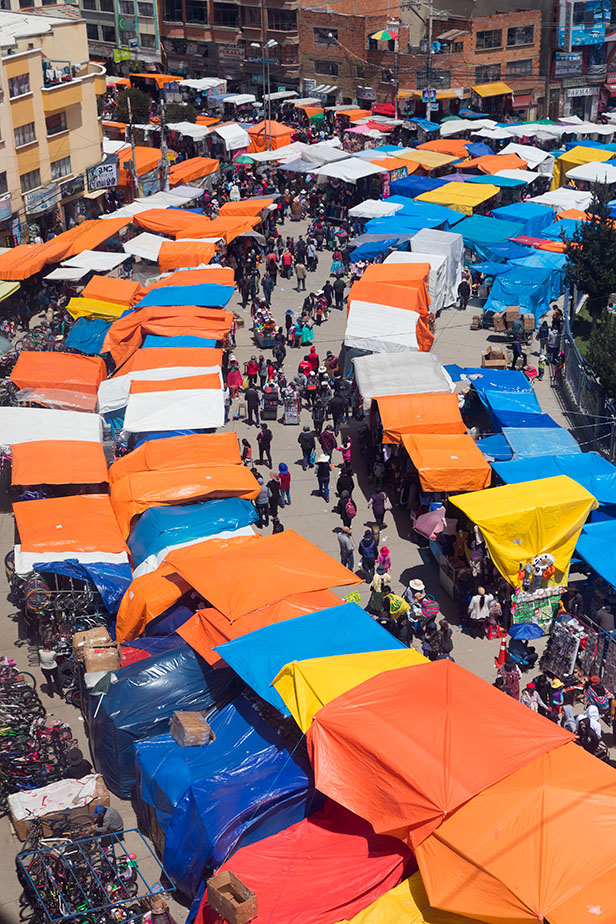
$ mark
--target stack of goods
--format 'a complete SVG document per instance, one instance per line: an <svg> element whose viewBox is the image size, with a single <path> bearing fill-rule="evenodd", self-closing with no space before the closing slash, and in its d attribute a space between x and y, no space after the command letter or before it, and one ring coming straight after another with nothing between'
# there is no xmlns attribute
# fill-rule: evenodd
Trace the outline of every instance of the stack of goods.
<svg viewBox="0 0 616 924"><path fill-rule="evenodd" d="M177 744L182 747L201 746L208 744L214 737L212 730L205 717L206 711L182 712L175 711L170 722L170 732Z"/></svg>

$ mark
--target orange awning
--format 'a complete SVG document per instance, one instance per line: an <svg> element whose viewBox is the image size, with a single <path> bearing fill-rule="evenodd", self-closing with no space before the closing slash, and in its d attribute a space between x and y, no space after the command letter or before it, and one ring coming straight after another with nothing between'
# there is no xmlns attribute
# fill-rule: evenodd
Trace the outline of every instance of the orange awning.
<svg viewBox="0 0 616 924"><path fill-rule="evenodd" d="M471 436L464 434L458 435L402 434L402 443L418 472L422 490L428 492L445 492L478 491L489 486L491 481L491 467Z"/></svg>
<svg viewBox="0 0 616 924"><path fill-rule="evenodd" d="M348 117L351 122L356 122L373 115L371 110L363 110L356 108L350 108L343 110L337 110L335 114L336 116L343 115Z"/></svg>
<svg viewBox="0 0 616 924"><path fill-rule="evenodd" d="M183 378L160 380L149 380L135 379L130 384L130 394L156 393L170 391L193 389L221 389L221 379L219 375L214 373L200 375L190 376Z"/></svg>
<svg viewBox="0 0 616 924"><path fill-rule="evenodd" d="M241 465L241 457L237 435L231 432L188 435L148 441L113 463L109 470L110 482L118 481L130 474L198 467L207 467L220 464L231 465Z"/></svg>
<svg viewBox="0 0 616 924"><path fill-rule="evenodd" d="M467 145L471 142L466 142L459 139L453 139L441 138L426 142L417 146L417 150L430 150L439 153L450 155L459 158L464 158L468 157Z"/></svg>
<svg viewBox="0 0 616 924"><path fill-rule="evenodd" d="M98 552L110 554L124 553L128 551L121 534L108 495L84 495L25 501L12 504L22 552L52 552L58 550L72 550L76 552Z"/></svg>
<svg viewBox="0 0 616 924"><path fill-rule="evenodd" d="M219 655L213 650L216 646L240 637L261 628L306 614L342 604L344 601L329 589L292 595L269 606L262 607L239 618L232 623L216 609L208 608L200 610L177 630L183 639L202 657L212 665L220 666L223 662Z"/></svg>
<svg viewBox="0 0 616 924"><path fill-rule="evenodd" d="M200 115L196 116L195 124L201 125L207 127L217 124L221 121L219 117L215 117Z"/></svg>
<svg viewBox="0 0 616 924"><path fill-rule="evenodd" d="M281 533L265 537L260 536L233 540L232 549L229 541L211 540L188 547L174 550L168 555L168 561L195 589L231 622L255 609L280 601L293 594L361 583L361 579L322 550L290 529ZM231 552L235 573L242 575L242 581L230 581L227 577Z"/></svg>
<svg viewBox="0 0 616 924"><path fill-rule="evenodd" d="M458 394L436 393L434 394L415 394L380 397L376 399L383 429L383 442L400 443L403 434L466 434L466 427L461 416L458 403Z"/></svg>
<svg viewBox="0 0 616 924"><path fill-rule="evenodd" d="M417 307L407 306L413 310L417 310L422 314L428 314L430 301L428 286L430 267L429 263L392 263L390 264L371 264L367 266L359 282L368 283L375 288L384 283L390 285L407 287L417 292Z"/></svg>
<svg viewBox="0 0 616 924"><path fill-rule="evenodd" d="M116 639L121 642L138 638L148 623L180 600L182 596L190 590L190 586L164 561L158 568L133 580L123 598L116 617Z"/></svg>
<svg viewBox="0 0 616 924"><path fill-rule="evenodd" d="M152 290L171 285L171 286L198 285L206 283L217 283L223 285L235 286L234 272L232 268L217 265L198 269L180 270L142 289L139 298L144 297ZM131 299L133 305L137 299Z"/></svg>
<svg viewBox="0 0 616 924"><path fill-rule="evenodd" d="M463 170L477 168L485 174L493 175L502 170L522 169L526 169L528 163L516 154L501 154L499 155L487 155L477 158L472 159L456 165L456 169Z"/></svg>
<svg viewBox="0 0 616 924"><path fill-rule="evenodd" d="M143 146L135 146L135 161L138 177L142 176L156 169L160 166L162 155L161 150L156 148ZM133 159L133 152L130 146L119 151L117 155L119 164L118 179L118 185L123 186L131 185L132 180L127 167L125 166L126 162Z"/></svg>
<svg viewBox="0 0 616 924"><path fill-rule="evenodd" d="M222 350L214 348L185 347L158 348L139 349L113 374L122 375L131 372L157 368L172 368L176 366L220 366L222 361Z"/></svg>
<svg viewBox="0 0 616 924"><path fill-rule="evenodd" d="M217 248L215 244L207 242L179 240L181 241L164 241L159 250L158 261L161 272L167 272L176 269L207 264L215 257Z"/></svg>
<svg viewBox="0 0 616 924"><path fill-rule="evenodd" d="M213 220L181 209L150 209L135 215L132 220L140 227L155 233L181 238L221 238L228 244L240 234L250 230L260 223L260 218L248 216L227 218L223 216Z"/></svg>
<svg viewBox="0 0 616 924"><path fill-rule="evenodd" d="M556 220L569 219L584 221L589 221L591 217L591 213L585 212L581 210L572 208L557 213Z"/></svg>
<svg viewBox="0 0 616 924"><path fill-rule="evenodd" d="M98 484L108 481L108 470L102 443L64 440L38 441L14 444L12 452L12 485L37 485L49 484L60 485L83 484Z"/></svg>
<svg viewBox="0 0 616 924"><path fill-rule="evenodd" d="M253 217L258 215L263 211L268 209L276 201L272 198L259 198L253 199L242 200L234 202L230 201L223 204L220 209L219 214L223 217L240 217L248 216Z"/></svg>
<svg viewBox="0 0 616 924"><path fill-rule="evenodd" d="M160 90L166 83L173 82L181 82L184 78L179 75L172 75L153 73L136 73L128 75L131 78L139 78L154 81Z"/></svg>
<svg viewBox="0 0 616 924"><path fill-rule="evenodd" d="M92 299L122 305L126 305L142 296L142 290L139 283L131 280L108 276L94 275L82 291L81 296Z"/></svg>
<svg viewBox="0 0 616 924"><path fill-rule="evenodd" d="M126 127L126 123L116 121L104 120L102 122L103 129L107 128L116 130L125 131Z"/></svg>
<svg viewBox="0 0 616 924"><path fill-rule="evenodd" d="M219 170L219 161L215 159L203 157L194 157L173 165L169 168L169 181L171 187L181 184L190 183L195 180L211 174Z"/></svg>
<svg viewBox="0 0 616 924"><path fill-rule="evenodd" d="M81 392L87 394L96 395L100 384L106 377L107 373L105 364L101 357L87 356L76 354L45 351L23 351L19 355L10 377L19 389L34 388L45 388Z"/></svg>
<svg viewBox="0 0 616 924"><path fill-rule="evenodd" d="M409 173L414 173L414 167L419 165L413 165L412 162L402 160L393 156L389 156L382 158L376 158L369 161L369 162L381 167L388 172L392 172L397 170L404 169Z"/></svg>
<svg viewBox="0 0 616 924"><path fill-rule="evenodd" d="M262 152L266 150L275 150L290 144L295 133L295 129L276 121L268 121L262 121L247 129L249 135L251 140L248 149L248 153Z"/></svg>

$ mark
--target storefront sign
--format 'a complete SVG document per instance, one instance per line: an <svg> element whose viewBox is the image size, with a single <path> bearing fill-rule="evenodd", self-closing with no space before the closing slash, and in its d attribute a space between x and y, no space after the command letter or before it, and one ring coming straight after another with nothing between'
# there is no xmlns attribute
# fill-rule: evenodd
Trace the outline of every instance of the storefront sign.
<svg viewBox="0 0 616 924"><path fill-rule="evenodd" d="M59 196L60 200L64 200L80 194L84 192L84 179L83 175L79 175L59 185Z"/></svg>
<svg viewBox="0 0 616 924"><path fill-rule="evenodd" d="M24 194L23 198L25 210L27 214L40 214L52 208L57 204L58 198L56 183L52 183L47 186L29 193Z"/></svg>
<svg viewBox="0 0 616 924"><path fill-rule="evenodd" d="M12 217L12 211L11 196L12 195L8 194L1 197L0 200L0 221L6 221Z"/></svg>
<svg viewBox="0 0 616 924"><path fill-rule="evenodd" d="M118 26L121 31L135 31L135 21L134 17L120 16L118 19Z"/></svg>
<svg viewBox="0 0 616 924"><path fill-rule="evenodd" d="M118 63L125 60L130 60L131 56L130 50L114 48L113 54L114 62Z"/></svg>
<svg viewBox="0 0 616 924"><path fill-rule="evenodd" d="M225 44L218 47L218 55L220 63L226 66L240 66L244 59L244 50L242 46L234 44Z"/></svg>
<svg viewBox="0 0 616 924"><path fill-rule="evenodd" d="M374 88L366 87L357 87L357 98L364 100L376 100L376 91Z"/></svg>
<svg viewBox="0 0 616 924"><path fill-rule="evenodd" d="M105 162L94 167L86 169L88 191L91 191L113 187L117 184L117 163L109 162Z"/></svg>
<svg viewBox="0 0 616 924"><path fill-rule="evenodd" d="M566 90L566 96L570 98L591 97L599 94L601 88L589 87L579 87Z"/></svg>
<svg viewBox="0 0 616 924"><path fill-rule="evenodd" d="M583 52L577 52L568 53L562 52L555 52L554 57L554 64L553 71L554 77L560 77L581 75L583 70Z"/></svg>
<svg viewBox="0 0 616 924"><path fill-rule="evenodd" d="M11 246L16 246L22 243L21 227L18 218L14 218L11 223L11 231L13 238L17 242Z"/></svg>

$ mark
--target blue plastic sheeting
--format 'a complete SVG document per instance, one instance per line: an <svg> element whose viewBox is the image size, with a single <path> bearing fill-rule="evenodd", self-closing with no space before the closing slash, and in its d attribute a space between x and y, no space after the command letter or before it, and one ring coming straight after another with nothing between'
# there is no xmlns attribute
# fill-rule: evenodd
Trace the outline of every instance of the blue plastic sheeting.
<svg viewBox="0 0 616 924"><path fill-rule="evenodd" d="M552 271L547 268L525 266L514 269L509 273L496 277L484 307L484 312L502 312L512 305L518 305L521 314L532 313L537 321L550 310L550 296L552 285L551 275Z"/></svg>
<svg viewBox="0 0 616 924"><path fill-rule="evenodd" d="M531 390L517 393L513 393L501 390L484 389L484 399L488 408L493 414L498 415L501 411L510 412L521 412L535 414L541 414L541 408L535 393Z"/></svg>
<svg viewBox="0 0 616 924"><path fill-rule="evenodd" d="M213 339L201 337L196 335L163 336L147 334L141 348L159 348L178 347L215 348L217 341Z"/></svg>
<svg viewBox="0 0 616 924"><path fill-rule="evenodd" d="M168 732L170 718L174 711L206 710L209 719L228 704L239 693L237 677L228 669L212 669L188 645L184 646L126 667L116 671L117 681L111 684L106 694L91 694L89 707L91 714L91 747L96 767L102 774L109 789L122 799L129 799L136 779L134 747L136 742Z"/></svg>
<svg viewBox="0 0 616 924"><path fill-rule="evenodd" d="M507 427L503 429L503 433L513 452L514 459L523 458L529 458L536 465L536 458L551 452L557 454L581 454L580 448L574 437L567 429L560 427L553 427L545 428L532 427L518 428Z"/></svg>
<svg viewBox="0 0 616 924"><path fill-rule="evenodd" d="M567 258L565 254L538 250L531 252L529 256L511 261L511 264L520 266L548 268L552 271L550 283L550 299L556 299L563 293L565 280L564 267L567 262Z"/></svg>
<svg viewBox="0 0 616 924"><path fill-rule="evenodd" d="M554 212L551 207L532 202L517 202L509 205L493 209L491 213L493 217L501 220L519 222L523 225L522 235L532 237L538 237L542 230L553 224Z"/></svg>
<svg viewBox="0 0 616 924"><path fill-rule="evenodd" d="M34 564L34 570L41 573L51 573L68 576L91 583L95 586L101 597L108 613L115 614L124 595L133 578L129 563L113 563L103 562L81 563L74 559L61 561Z"/></svg>
<svg viewBox="0 0 616 924"><path fill-rule="evenodd" d="M238 498L224 498L183 506L156 507L150 508L143 513L127 540L135 568L149 556L157 554L167 546L178 546L228 530L235 530L257 521L256 509L249 501Z"/></svg>
<svg viewBox="0 0 616 924"><path fill-rule="evenodd" d="M474 142L476 143L467 144L467 150L469 155L473 158L477 158L488 155L493 155L494 151L486 144L481 142ZM474 117L478 117L476 113Z"/></svg>
<svg viewBox="0 0 616 924"><path fill-rule="evenodd" d="M181 603L178 603L167 610L154 619L149 621L144 631L144 637L164 637L173 633L194 615L194 606L186 606Z"/></svg>
<svg viewBox="0 0 616 924"><path fill-rule="evenodd" d="M171 650L184 647L185 642L177 633L173 632L163 637L153 637L136 639L127 643L127 647L138 649L144 651L153 656L158 655ZM195 612L191 611L191 617Z"/></svg>
<svg viewBox="0 0 616 924"><path fill-rule="evenodd" d="M393 217L399 217L416 216L423 217L428 216L435 219L440 219L443 223L443 227L452 226L457 224L464 218L464 214L458 211L436 204L413 200L402 196L392 196L385 200L389 203L394 203L404 206Z"/></svg>
<svg viewBox="0 0 616 924"><path fill-rule="evenodd" d="M536 429L561 429L560 425L548 414L537 414L532 412L518 411L507 411L503 410L498 413L498 422L497 429L517 429L533 428Z"/></svg>
<svg viewBox="0 0 616 924"><path fill-rule="evenodd" d="M559 241L563 241L562 234L568 239L571 239L579 227L583 222L576 219L562 219L552 223L541 231L541 236L552 240Z"/></svg>
<svg viewBox="0 0 616 924"><path fill-rule="evenodd" d="M509 444L502 433L498 433L476 441L477 446L489 461L504 461L512 459L513 453Z"/></svg>
<svg viewBox="0 0 616 924"><path fill-rule="evenodd" d="M384 253L391 248L395 247L398 241L397 237L392 238L387 238L381 241L368 242L360 245L353 250L350 257L351 261L356 263L360 261L364 261L373 259L379 255Z"/></svg>
<svg viewBox="0 0 616 924"><path fill-rule="evenodd" d="M479 272L492 277L511 271L511 265L507 263L501 263L489 261L484 261L477 263L471 264L470 268L472 272Z"/></svg>
<svg viewBox="0 0 616 924"><path fill-rule="evenodd" d="M488 259L487 247L492 245L520 235L522 227L520 223L503 221L479 215L473 215L465 218L456 226L456 233L462 234L465 246L478 254L481 259Z"/></svg>
<svg viewBox="0 0 616 924"><path fill-rule="evenodd" d="M426 132L435 132L440 130L440 123L435 123L423 118L418 118L416 117L414 118L406 120L416 124L420 127Z"/></svg>
<svg viewBox="0 0 616 924"><path fill-rule="evenodd" d="M576 546L576 552L593 569L612 586L616 588L616 519L611 518L606 520L587 523L583 528Z"/></svg>
<svg viewBox="0 0 616 924"><path fill-rule="evenodd" d="M263 628L219 646L214 649L242 678L255 692L285 715L290 714L278 693L270 684L283 666L291 661L405 647L355 603L348 603L319 611Z"/></svg>
<svg viewBox="0 0 616 924"><path fill-rule="evenodd" d="M396 145L385 144L374 148L373 151L379 153L394 154L401 151L405 149L404 146Z"/></svg>
<svg viewBox="0 0 616 924"><path fill-rule="evenodd" d="M89 319L81 316L73 325L66 339L66 346L85 354L100 354L106 334L112 323L99 318Z"/></svg>
<svg viewBox="0 0 616 924"><path fill-rule="evenodd" d="M503 242L485 247L486 257L491 260L495 260L499 262L507 260L511 260L525 257L534 252L532 248L524 247L512 241L505 241Z"/></svg>
<svg viewBox="0 0 616 924"><path fill-rule="evenodd" d="M476 111L471 109L463 109L459 111L459 115L464 118L474 119L478 119L485 118L485 113ZM491 150L490 153L494 153Z"/></svg>
<svg viewBox="0 0 616 924"><path fill-rule="evenodd" d="M390 185L391 192L396 195L407 197L413 199L420 194L434 189L444 185L447 181L435 178L419 176L409 176L393 181Z"/></svg>
<svg viewBox="0 0 616 924"><path fill-rule="evenodd" d="M139 309L150 306L178 306L191 305L203 307L216 307L225 306L233 295L234 287L212 283L205 283L200 285L178 286L165 286L151 290L135 307Z"/></svg>
<svg viewBox="0 0 616 924"><path fill-rule="evenodd" d="M585 147L590 147L596 149L616 152L616 143L605 143L589 140L576 140L566 143L565 148L569 150L574 147L580 146Z"/></svg>
<svg viewBox="0 0 616 924"><path fill-rule="evenodd" d="M211 726L216 738L205 747L179 747L169 734L139 744L137 751L141 798L154 807L159 825L166 834L163 862L168 873L184 893L192 896L207 870L220 866L231 852L272 835L296 823L319 807L322 797L314 793L311 770L303 768L291 758L281 737L264 722L252 705L241 696L212 719Z"/></svg>
<svg viewBox="0 0 616 924"><path fill-rule="evenodd" d="M469 176L466 181L471 183L482 184L488 184L503 188L513 188L528 184L526 180L512 178L503 176L493 175L478 175L476 176Z"/></svg>
<svg viewBox="0 0 616 924"><path fill-rule="evenodd" d="M521 371L513 370L502 370L467 367L460 367L457 363L444 366L445 370L450 376L453 382L469 380L483 401L484 393L487 389L498 391L517 392L531 392L532 388L526 376Z"/></svg>
<svg viewBox="0 0 616 924"><path fill-rule="evenodd" d="M206 432L205 430L201 429L196 430L184 429L179 430L161 431L153 431L146 433L141 433L136 436L134 449L142 445L142 444L151 440L164 439L179 436L193 435Z"/></svg>
<svg viewBox="0 0 616 924"><path fill-rule="evenodd" d="M375 234L373 233L386 234L394 237L398 234L413 234L425 228L434 229L441 229L445 222L441 216L432 215L428 212L423 213L410 214L371 219L365 226L365 233Z"/></svg>
<svg viewBox="0 0 616 924"><path fill-rule="evenodd" d="M564 474L567 475L591 493L601 505L616 505L616 466L595 452L580 452L554 455L552 443L549 448L549 453L536 458L529 458L494 464L493 467L501 479L507 484L518 483L539 478L546 478Z"/></svg>

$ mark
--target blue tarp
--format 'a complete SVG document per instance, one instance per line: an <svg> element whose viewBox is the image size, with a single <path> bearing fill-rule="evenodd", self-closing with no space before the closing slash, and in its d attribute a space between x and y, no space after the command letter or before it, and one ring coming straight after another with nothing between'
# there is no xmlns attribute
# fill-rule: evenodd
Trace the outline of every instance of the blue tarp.
<svg viewBox="0 0 616 924"><path fill-rule="evenodd" d="M61 561L34 564L34 570L41 573L51 573L69 576L84 581L92 583L98 591L108 612L112 615L116 613L123 596L132 580L132 573L129 563L116 563L102 562L82 563L73 558Z"/></svg>
<svg viewBox="0 0 616 924"><path fill-rule="evenodd" d="M92 355L96 354L100 354L106 334L111 326L111 322L98 318L86 318L81 316L73 325L66 339L66 346L83 353Z"/></svg>
<svg viewBox="0 0 616 924"><path fill-rule="evenodd" d="M393 181L390 185L391 192L396 195L407 197L413 199L420 194L434 189L444 185L447 181L442 179L420 176L409 176Z"/></svg>
<svg viewBox="0 0 616 924"><path fill-rule="evenodd" d="M322 798L314 792L311 772L292 759L283 741L245 698L239 697L212 719L211 726L216 738L205 747L179 747L169 734L139 744L137 750L141 798L148 804L153 806L160 826L166 834L163 862L168 873L182 891L191 896L206 872L222 864L230 853L289 827L319 808Z"/></svg>
<svg viewBox="0 0 616 924"><path fill-rule="evenodd" d="M546 478L564 474L576 481L592 494L601 505L616 505L616 466L595 452L583 452L553 455L553 446L551 443L547 454L536 458L527 458L504 463L497 463L492 466L505 484L519 483L540 478Z"/></svg>
<svg viewBox="0 0 616 924"><path fill-rule="evenodd" d="M435 123L426 119L414 117L415 118L408 119L407 121L414 123L421 127L427 133L439 131L440 129L440 123Z"/></svg>
<svg viewBox="0 0 616 924"><path fill-rule="evenodd" d="M137 649L148 653L149 655L154 656L170 651L177 648L181 648L185 645L184 641L177 633L173 632L164 636L142 638L136 639L126 643L126 647ZM191 611L190 616L194 615L194 611Z"/></svg>
<svg viewBox="0 0 616 924"><path fill-rule="evenodd" d="M532 202L517 202L509 205L493 209L491 213L494 218L507 221L520 222L522 226L522 235L533 237L538 237L542 230L552 224L554 219L554 212L551 207Z"/></svg>
<svg viewBox="0 0 616 924"><path fill-rule="evenodd" d="M519 411L509 411L503 410L498 412L498 418L499 424L495 426L495 429L523 429L527 428L544 429L552 428L557 429L561 429L560 425L549 415L543 413L539 414L531 412Z"/></svg>
<svg viewBox="0 0 616 924"><path fill-rule="evenodd" d="M502 312L512 305L518 305L521 314L532 313L537 321L550 310L551 279L552 271L546 268L525 266L514 269L509 273L498 276L495 280L484 306L484 312Z"/></svg>
<svg viewBox="0 0 616 924"><path fill-rule="evenodd" d="M417 216L422 217L428 217L442 220L444 228L458 224L464 218L464 214L458 211L436 204L413 200L402 196L390 196L386 201L390 203L400 204L404 207L397 212L395 217Z"/></svg>
<svg viewBox="0 0 616 924"><path fill-rule="evenodd" d="M503 221L480 215L474 215L464 218L456 227L456 233L462 234L465 246L478 254L481 259L488 259L487 248L491 245L504 241L509 238L519 236L522 228L521 223Z"/></svg>
<svg viewBox="0 0 616 924"><path fill-rule="evenodd" d="M481 142L476 142L467 144L467 150L470 157L477 158L488 155L493 155L494 151L486 144ZM478 117L477 113L474 117Z"/></svg>
<svg viewBox="0 0 616 924"><path fill-rule="evenodd" d="M353 250L350 257L351 262L356 262L368 260L372 260L380 254L384 253L391 248L395 247L398 241L397 237L393 238L387 238L381 241L368 242L360 245Z"/></svg>
<svg viewBox="0 0 616 924"><path fill-rule="evenodd" d="M155 555L168 546L179 546L227 530L234 530L257 521L255 508L249 501L238 498L223 498L185 506L153 507L145 511L138 521L127 541L135 568L151 555Z"/></svg>
<svg viewBox="0 0 616 924"><path fill-rule="evenodd" d="M471 382L481 398L484 399L484 392L488 389L497 391L516 392L532 392L532 387L523 372L515 370L505 370L478 368L469 367L465 368L455 364L451 364L444 367L446 371L454 382L466 380Z"/></svg>
<svg viewBox="0 0 616 924"><path fill-rule="evenodd" d="M225 306L231 298L234 292L234 287L212 283L206 283L198 285L178 286L165 286L151 290L146 296L137 303L136 308L140 309L150 306L178 306L191 305L203 307L218 307Z"/></svg>
<svg viewBox="0 0 616 924"><path fill-rule="evenodd" d="M603 520L587 523L583 528L576 546L576 552L592 568L613 587L616 588L616 519L611 518Z"/></svg>
<svg viewBox="0 0 616 924"><path fill-rule="evenodd" d="M209 718L227 705L239 692L238 679L230 669L212 669L188 645L184 646L126 667L116 671L117 681L111 684L106 694L94 694L90 695L91 729L90 743L96 767L102 774L109 789L122 799L129 799L135 780L135 758L134 749L136 742L168 732L170 718L174 711L206 710Z"/></svg>
<svg viewBox="0 0 616 924"><path fill-rule="evenodd" d="M541 231L541 236L556 241L562 241L562 234L568 239L571 239L579 227L583 222L576 219L562 219L552 223Z"/></svg>
<svg viewBox="0 0 616 924"><path fill-rule="evenodd" d="M260 629L219 646L214 649L240 676L255 692L285 715L289 715L289 711L271 683L282 667L291 661L353 653L386 650L405 647L355 603L347 603L334 608L325 609Z"/></svg>
<svg viewBox="0 0 616 924"><path fill-rule="evenodd" d="M528 256L521 259L512 260L510 265L524 266L536 268L547 268L552 270L550 299L556 299L564 292L564 267L567 262L567 258L565 254L547 251L536 250L531 252Z"/></svg>
<svg viewBox="0 0 616 924"><path fill-rule="evenodd" d="M510 415L541 416L541 409L534 391L516 393L498 390L485 389L481 398L486 405L491 417L495 430L499 430L506 426L514 426L506 421L511 421Z"/></svg>
<svg viewBox="0 0 616 924"><path fill-rule="evenodd" d="M477 446L489 461L500 461L511 460L513 455L511 448L509 444L502 433L498 433L491 436L485 437L476 441Z"/></svg>
<svg viewBox="0 0 616 924"><path fill-rule="evenodd" d="M616 152L616 143L604 143L596 141L586 140L575 140L566 143L565 148L569 150L574 147L580 146L585 147L590 147L596 149Z"/></svg>
<svg viewBox="0 0 616 924"><path fill-rule="evenodd" d="M512 241L503 241L503 242L485 247L486 255L486 259L495 260L499 262L507 260L512 260L518 258L522 258L534 252L532 248L524 247Z"/></svg>
<svg viewBox="0 0 616 924"><path fill-rule="evenodd" d="M136 435L135 444L134 448L138 448L142 444L151 440L164 439L179 436L193 435L197 433L203 433L207 431L201 429L197 430L183 429L178 430L162 431L153 431L146 433L141 433Z"/></svg>
<svg viewBox="0 0 616 924"><path fill-rule="evenodd" d="M144 637L165 637L174 632L194 615L194 605L187 606L180 602L174 605L154 619L148 622L144 631Z"/></svg>
<svg viewBox="0 0 616 924"><path fill-rule="evenodd" d="M395 238L397 234L413 234L425 228L432 229L441 229L445 221L441 216L425 214L410 214L372 219L366 223L365 233L370 234L382 233Z"/></svg>
<svg viewBox="0 0 616 924"><path fill-rule="evenodd" d="M494 175L483 175L469 176L466 181L467 182L479 184L488 184L503 188L512 188L528 184L526 180L516 179L509 177Z"/></svg>
<svg viewBox="0 0 616 924"><path fill-rule="evenodd" d="M205 348L215 348L217 341L213 339L202 337L195 335L163 336L150 334L146 334L144 341L141 348L157 348L180 347L184 348L188 347Z"/></svg>
<svg viewBox="0 0 616 924"><path fill-rule="evenodd" d="M537 457L542 456L550 452L557 454L582 454L577 442L570 432L565 428L552 426L547 428L530 426L522 428L504 427L503 434L511 447L514 459L523 458L531 458L535 465Z"/></svg>
<svg viewBox="0 0 616 924"><path fill-rule="evenodd" d="M471 264L470 268L472 272L478 272L494 277L511 270L511 265L508 263L501 263L489 261L484 261L477 263Z"/></svg>

